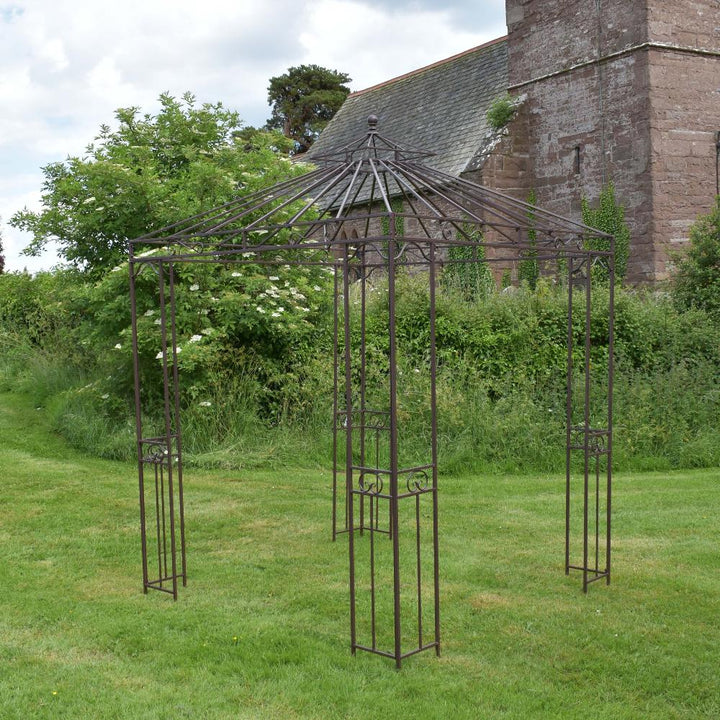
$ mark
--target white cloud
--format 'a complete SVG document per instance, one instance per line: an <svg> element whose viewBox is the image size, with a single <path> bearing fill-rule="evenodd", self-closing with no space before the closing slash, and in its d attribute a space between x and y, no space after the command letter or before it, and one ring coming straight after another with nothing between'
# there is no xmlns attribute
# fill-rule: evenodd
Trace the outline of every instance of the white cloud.
<svg viewBox="0 0 720 720"><path fill-rule="evenodd" d="M449 3L435 3L442 9L389 9L385 7L371 7L364 3L351 0L319 0L312 4L307 24L300 37L304 50L303 62L312 62L351 74L353 90L360 90L440 60L500 36L505 31L495 32L497 25L485 30L471 31L456 27L452 23L452 9Z"/></svg>
<svg viewBox="0 0 720 720"><path fill-rule="evenodd" d="M59 262L54 245L48 248L47 252L41 257L30 257L20 254L32 238L28 235L7 225L7 221L13 213L26 207L35 211L40 210L40 189L42 181L42 176L39 172L9 176L4 175L0 176L0 219L2 219L1 236L6 262L5 271L21 271L25 269L32 272L50 268Z"/></svg>
<svg viewBox="0 0 720 720"><path fill-rule="evenodd" d="M352 89L361 89L438 60L503 34L502 0L490 0L477 9L469 0L364 0L243 0L233 3L222 0L105 0L14 0L0 8L0 97L4 98L0 120L0 213L4 222L25 204L37 208L42 180L39 167L81 153L103 123L112 124L117 107L138 106L145 112L155 112L162 91L178 96L189 90L202 102L222 101L225 106L236 109L248 124L261 125L270 115L266 100L268 79L295 64L314 63L347 72L353 79ZM9 269L35 268L34 262L15 254L30 238L5 226L1 227ZM46 267L56 261L49 256ZM494 8L491 23L488 8Z"/></svg>

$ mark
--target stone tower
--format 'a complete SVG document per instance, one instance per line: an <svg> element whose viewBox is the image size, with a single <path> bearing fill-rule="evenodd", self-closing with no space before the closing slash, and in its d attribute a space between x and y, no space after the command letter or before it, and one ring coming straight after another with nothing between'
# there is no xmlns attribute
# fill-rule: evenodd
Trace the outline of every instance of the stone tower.
<svg viewBox="0 0 720 720"><path fill-rule="evenodd" d="M720 0L507 0L509 92L526 97L519 120L527 136L529 184L534 186L541 206L580 219L580 198L596 199L604 183L613 181L618 199L625 207L632 236L627 281L652 282L667 276L668 251L687 242L688 230L698 214L708 212L718 191L718 170L720 118Z"/></svg>

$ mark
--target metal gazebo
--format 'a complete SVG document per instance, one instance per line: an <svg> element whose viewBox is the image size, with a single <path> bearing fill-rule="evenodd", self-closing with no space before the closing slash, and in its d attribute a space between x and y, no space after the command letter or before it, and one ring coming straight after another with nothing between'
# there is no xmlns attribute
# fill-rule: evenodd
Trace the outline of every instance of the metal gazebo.
<svg viewBox="0 0 720 720"><path fill-rule="evenodd" d="M399 668L404 658L428 649L440 652L436 292L441 275L450 264L487 262L502 268L530 255L545 269L563 277L568 289L567 350L565 572L580 571L584 592L595 580L611 581L611 502L614 242L611 236L462 179L439 172L425 162L432 154L402 146L378 133L376 117L370 116L367 130L356 142L312 160L318 168L131 241L130 274L143 577L143 587L177 595L179 583L187 583L183 483L181 416L176 320L176 265L187 263L325 265L334 276L334 397L333 402L332 537L347 533L349 558L350 647L393 658ZM403 445L398 342L396 331L397 278L404 272L427 277L427 329L427 445L425 462L406 462ZM157 277L159 361L162 365L162 419L160 431L145 436L138 329L137 281L148 267ZM601 266L609 288L609 313L606 321L609 362L598 379L590 361L592 268ZM374 368L366 343L366 315L369 293L381 285L386 295L387 352L381 368ZM591 388L596 384L607 397L599 420L591 407ZM582 346L575 347L573 324L584 327Z"/></svg>

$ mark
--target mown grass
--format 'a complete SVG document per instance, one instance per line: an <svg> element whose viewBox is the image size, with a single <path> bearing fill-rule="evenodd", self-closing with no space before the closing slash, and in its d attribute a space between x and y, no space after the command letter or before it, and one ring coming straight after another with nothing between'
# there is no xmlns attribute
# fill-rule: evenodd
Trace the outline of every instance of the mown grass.
<svg viewBox="0 0 720 720"><path fill-rule="evenodd" d="M18 395L0 395L0 716L4 718L600 718L716 718L720 716L720 524L720 470L622 475L615 482L614 573L612 586L596 585L583 597L577 577L562 573L563 514L562 477L487 476L441 477L442 658L424 653L405 662L401 672L383 658L349 652L346 540L330 543L329 475L313 471L191 471L185 478L190 580L177 603L162 594L142 595L135 473L131 465L90 459L71 450L47 430L44 414Z"/></svg>

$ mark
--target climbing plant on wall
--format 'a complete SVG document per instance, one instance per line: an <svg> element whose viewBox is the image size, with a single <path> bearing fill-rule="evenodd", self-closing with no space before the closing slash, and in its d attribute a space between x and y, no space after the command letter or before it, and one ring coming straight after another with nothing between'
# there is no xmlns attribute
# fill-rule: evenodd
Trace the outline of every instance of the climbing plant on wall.
<svg viewBox="0 0 720 720"><path fill-rule="evenodd" d="M626 274L630 243L630 231L625 219L624 207L617 202L613 183L611 182L602 188L596 207L592 207L587 197L582 197L582 221L586 225L615 237L615 276L617 282L622 282ZM587 242L588 249L597 250L610 250L610 238L593 238ZM596 280L602 280L607 278L607 267L603 265L597 265L594 271Z"/></svg>
<svg viewBox="0 0 720 720"><path fill-rule="evenodd" d="M537 258L538 255L536 246L537 232L534 225L535 221L535 206L537 202L537 196L536 192L533 188L528 195L527 202L529 207L526 214L529 222L529 228L527 232L527 236L530 247L524 254L518 266L518 276L521 283L526 283L530 288L535 289L539 275L539 264Z"/></svg>

